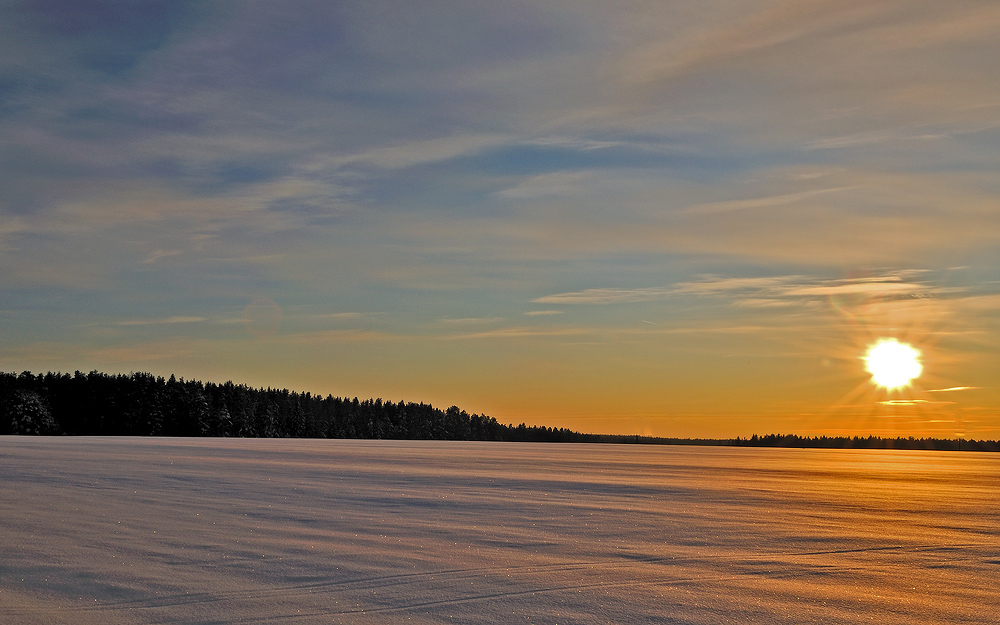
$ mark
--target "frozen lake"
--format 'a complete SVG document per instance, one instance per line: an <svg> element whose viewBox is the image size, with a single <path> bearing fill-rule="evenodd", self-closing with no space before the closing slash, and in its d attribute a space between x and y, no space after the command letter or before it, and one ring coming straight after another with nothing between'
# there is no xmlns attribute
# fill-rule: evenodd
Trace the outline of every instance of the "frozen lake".
<svg viewBox="0 0 1000 625"><path fill-rule="evenodd" d="M329 440L67 438L0 437L0 623L92 623L530 623L567 625L581 623L996 623L1000 608L1000 455L974 453Z"/></svg>

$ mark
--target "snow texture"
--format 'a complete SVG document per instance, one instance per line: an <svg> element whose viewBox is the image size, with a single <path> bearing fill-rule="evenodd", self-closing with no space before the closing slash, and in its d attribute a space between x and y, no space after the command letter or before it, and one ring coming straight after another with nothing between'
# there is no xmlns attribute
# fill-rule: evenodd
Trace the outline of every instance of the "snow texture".
<svg viewBox="0 0 1000 625"><path fill-rule="evenodd" d="M238 623L510 623L568 624L722 623L995 623L1000 610L1000 455L944 452L753 449L661 446L311 440L1 437L0 450L0 622L21 624Z"/></svg>

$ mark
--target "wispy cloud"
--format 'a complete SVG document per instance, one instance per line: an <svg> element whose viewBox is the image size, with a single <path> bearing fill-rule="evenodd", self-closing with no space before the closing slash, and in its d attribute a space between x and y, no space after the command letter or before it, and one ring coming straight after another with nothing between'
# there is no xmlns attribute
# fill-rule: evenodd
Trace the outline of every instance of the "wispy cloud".
<svg viewBox="0 0 1000 625"><path fill-rule="evenodd" d="M338 312L336 313L317 313L308 315L309 319L320 320L359 320L380 315L381 313L351 312Z"/></svg>
<svg viewBox="0 0 1000 625"><path fill-rule="evenodd" d="M808 278L798 275L787 275L785 276L772 276L745 278L738 278L707 276L696 281L682 282L675 285L675 291L682 293L689 293L708 294L735 291L780 291L788 288L789 284L800 283Z"/></svg>
<svg viewBox="0 0 1000 625"><path fill-rule="evenodd" d="M387 332L358 329L340 329L336 330L323 330L291 333L277 338L272 336L265 339L276 343L312 347L325 344L398 341L407 339L408 337Z"/></svg>
<svg viewBox="0 0 1000 625"><path fill-rule="evenodd" d="M503 339L583 336L594 335L600 333L607 334L606 330L600 330L595 328L565 327L544 328L538 327L510 327L480 332L467 333L451 336L446 338L463 340L474 339Z"/></svg>
<svg viewBox="0 0 1000 625"><path fill-rule="evenodd" d="M854 187L835 187L767 197L726 201L702 204L688 208L684 212L690 214L708 214L791 205L807 201L815 197L852 189Z"/></svg>
<svg viewBox="0 0 1000 625"><path fill-rule="evenodd" d="M921 128L908 128L901 131L893 132L884 131L856 133L848 135L818 139L807 144L805 148L811 150L849 148L874 145L891 142L922 141L929 141L945 139L949 136L943 133L921 132Z"/></svg>
<svg viewBox="0 0 1000 625"><path fill-rule="evenodd" d="M622 304L654 301L680 295L728 298L734 306L749 308L780 308L806 305L832 297L855 296L875 300L939 297L953 297L964 292L964 288L939 286L916 279L924 272L915 269L878 275L846 279L831 279L813 278L799 274L742 278L706 276L698 280L681 282L671 286L630 289L609 288L560 293L534 299L535 303L562 304Z"/></svg>
<svg viewBox="0 0 1000 625"><path fill-rule="evenodd" d="M470 317L468 318L446 318L438 319L438 322L443 324L458 325L476 325L497 323L504 320L502 317Z"/></svg>
<svg viewBox="0 0 1000 625"><path fill-rule="evenodd" d="M587 289L582 291L559 293L531 300L535 303L552 304L610 304L644 302L659 300L669 296L673 293L674 289L667 287L647 287L634 289L608 288Z"/></svg>
<svg viewBox="0 0 1000 625"><path fill-rule="evenodd" d="M862 282L811 285L788 288L783 294L788 296L819 297L842 295L897 296L928 292L930 290L924 285L899 282L892 280L872 282L867 280Z"/></svg>
<svg viewBox="0 0 1000 625"><path fill-rule="evenodd" d="M840 296L860 296L872 299L891 299L953 295L962 292L961 288L936 285L917 279L924 272L917 270L907 270L880 275L843 279L820 279L799 275L747 278L707 277L697 281L681 283L676 286L679 292L709 295L727 293L737 294L737 304L750 307L782 306Z"/></svg>
<svg viewBox="0 0 1000 625"><path fill-rule="evenodd" d="M931 402L927 400L915 399L897 399L893 400L887 400L879 401L877 404L891 406L917 406L917 405L950 403L952 402Z"/></svg>
<svg viewBox="0 0 1000 625"><path fill-rule="evenodd" d="M604 149L623 146L627 144L622 141L589 139L578 137L570 137L549 136L529 140L524 143L531 145L567 147L587 151Z"/></svg>
<svg viewBox="0 0 1000 625"><path fill-rule="evenodd" d="M497 194L502 198L522 201L549 198L562 198L575 196L584 191L585 187L581 183L585 182L587 175L582 172L559 172L532 177L522 181L515 187L502 190Z"/></svg>
<svg viewBox="0 0 1000 625"><path fill-rule="evenodd" d="M140 326L149 325L179 324L200 323L208 320L204 317L190 316L172 316L170 317L155 319L139 319L116 322L115 325L124 326Z"/></svg>
<svg viewBox="0 0 1000 625"><path fill-rule="evenodd" d="M144 264L152 264L163 258L180 255L184 253L184 250L158 250L151 251L141 262Z"/></svg>
<svg viewBox="0 0 1000 625"><path fill-rule="evenodd" d="M504 135L489 134L485 135L458 135L418 141L394 146L376 148L359 153L334 159L331 164L338 167L352 164L374 166L390 169L396 169L437 162L476 153L489 147L493 147L510 143L512 138ZM317 169L319 162L311 167Z"/></svg>
<svg viewBox="0 0 1000 625"><path fill-rule="evenodd" d="M803 306L802 302L784 299L774 299L749 297L745 297L733 301L732 304L737 307L752 309L779 309Z"/></svg>

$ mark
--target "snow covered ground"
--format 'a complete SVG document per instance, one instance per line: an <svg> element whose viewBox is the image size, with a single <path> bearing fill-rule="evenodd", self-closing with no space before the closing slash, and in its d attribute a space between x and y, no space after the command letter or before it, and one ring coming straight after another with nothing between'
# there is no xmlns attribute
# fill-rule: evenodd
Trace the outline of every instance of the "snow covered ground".
<svg viewBox="0 0 1000 625"><path fill-rule="evenodd" d="M1000 454L394 441L1 437L0 442L0 623L352 623L619 623L996 623L1000 609Z"/></svg>

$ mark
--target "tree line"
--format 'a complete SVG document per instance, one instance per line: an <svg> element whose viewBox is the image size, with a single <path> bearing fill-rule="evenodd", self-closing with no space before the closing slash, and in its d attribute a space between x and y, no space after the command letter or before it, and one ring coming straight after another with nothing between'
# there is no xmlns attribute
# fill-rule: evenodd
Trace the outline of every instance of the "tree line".
<svg viewBox="0 0 1000 625"><path fill-rule="evenodd" d="M873 436L833 437L824 436L812 437L803 437L796 435L771 434L763 436L755 435L749 438L737 438L727 443L735 446L762 447L809 448L840 449L889 449L912 450L966 451L1000 451L1000 441L985 440L922 438L909 437L885 438Z"/></svg>
<svg viewBox="0 0 1000 625"><path fill-rule="evenodd" d="M469 413L453 405L444 411L427 404L315 395L282 389L254 388L229 382L221 384L155 376L149 373L114 374L74 372L41 374L0 372L0 434L54 435L264 437L449 440L612 443L775 447L1000 451L1000 441L917 438L843 437L806 437L776 434L730 439L695 439L579 433L565 428L504 424L489 416Z"/></svg>
<svg viewBox="0 0 1000 625"><path fill-rule="evenodd" d="M138 373L112 375L95 371L87 373L0 373L0 434L151 436L263 437L520 441L560 441L563 431L541 426L505 425L486 415L469 414L455 406L442 410L427 404L315 395L274 388L255 388L231 382L221 384Z"/></svg>

